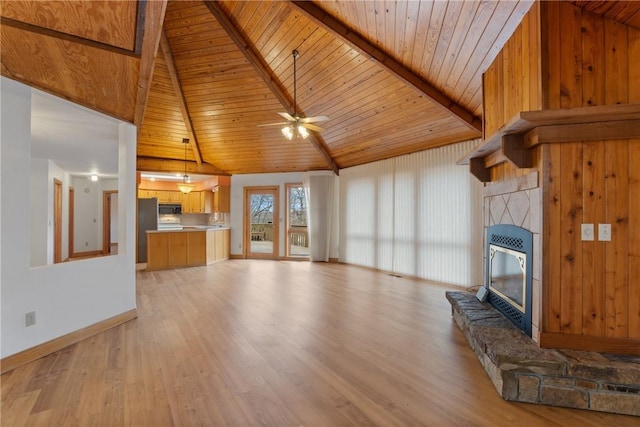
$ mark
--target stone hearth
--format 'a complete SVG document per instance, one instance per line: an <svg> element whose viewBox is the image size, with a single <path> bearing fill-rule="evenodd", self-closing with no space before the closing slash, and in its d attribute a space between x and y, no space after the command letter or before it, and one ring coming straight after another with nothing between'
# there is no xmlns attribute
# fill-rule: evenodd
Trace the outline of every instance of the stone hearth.
<svg viewBox="0 0 640 427"><path fill-rule="evenodd" d="M562 350L543 349L488 303L482 303L470 292L447 292L446 296L452 307L452 315L501 396L506 400L566 407L640 416L640 357Z"/></svg>

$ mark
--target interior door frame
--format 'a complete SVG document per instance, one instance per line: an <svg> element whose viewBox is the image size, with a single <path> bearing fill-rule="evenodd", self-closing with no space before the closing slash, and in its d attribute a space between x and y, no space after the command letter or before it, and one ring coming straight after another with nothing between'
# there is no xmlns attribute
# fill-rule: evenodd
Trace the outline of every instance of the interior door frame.
<svg viewBox="0 0 640 427"><path fill-rule="evenodd" d="M68 258L72 258L74 254L74 214L75 194L74 187L69 186L69 194L68 207L69 205L68 214Z"/></svg>
<svg viewBox="0 0 640 427"><path fill-rule="evenodd" d="M119 192L116 190L104 190L103 193L103 214L102 229L103 233L102 244L102 253L106 255L110 254L111 250L111 243L110 239L111 235L111 196Z"/></svg>
<svg viewBox="0 0 640 427"><path fill-rule="evenodd" d="M54 226L53 231L53 235L54 239L53 244L53 263L60 263L63 261L62 256L62 224L63 196L62 181L55 178L53 180L53 222Z"/></svg>
<svg viewBox="0 0 640 427"><path fill-rule="evenodd" d="M280 186L254 186L250 187L244 187L244 199L243 238L243 257L255 259L279 259L279 247L280 233L279 229L280 217L280 205L279 200L280 190ZM251 195L256 194L268 193L273 194L274 200L274 230L273 251L271 254L257 253L250 252L251 244Z"/></svg>

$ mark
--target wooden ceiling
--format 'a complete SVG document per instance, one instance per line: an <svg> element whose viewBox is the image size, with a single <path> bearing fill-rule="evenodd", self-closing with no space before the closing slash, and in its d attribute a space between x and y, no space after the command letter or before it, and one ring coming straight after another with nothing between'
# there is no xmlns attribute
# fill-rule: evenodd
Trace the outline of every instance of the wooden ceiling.
<svg viewBox="0 0 640 427"><path fill-rule="evenodd" d="M6 76L139 126L138 165L140 170L183 171L185 151L184 138L189 138L187 156L191 173L232 174L339 169L480 137L482 106L481 76L532 5L532 0L472 1L422 1L261 1L152 1L140 2L90 1L2 1L2 36L1 73ZM308 116L327 115L329 120L320 124L325 130L305 140L286 141L278 126L257 126L283 121L277 112L295 112ZM640 2L573 1L581 7L634 26L640 24ZM293 49L301 53L297 61L297 106L293 105Z"/></svg>

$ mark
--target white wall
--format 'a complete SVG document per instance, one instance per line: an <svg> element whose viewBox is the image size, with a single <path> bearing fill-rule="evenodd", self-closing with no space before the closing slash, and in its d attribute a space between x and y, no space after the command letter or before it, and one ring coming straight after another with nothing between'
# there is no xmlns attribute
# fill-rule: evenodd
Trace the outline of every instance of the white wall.
<svg viewBox="0 0 640 427"><path fill-rule="evenodd" d="M72 177L72 183L74 190L74 254L83 252L98 251L102 250L103 197L103 191L118 190L118 179L100 179L97 181L92 181L84 177ZM117 216L112 216L112 223L117 223ZM117 239L111 242L117 242Z"/></svg>
<svg viewBox="0 0 640 427"><path fill-rule="evenodd" d="M483 284L482 273L482 185L469 173L468 168L456 165L456 161L474 148L476 140L341 170L340 177L340 261L459 286L474 286Z"/></svg>
<svg viewBox="0 0 640 427"><path fill-rule="evenodd" d="M242 255L243 234L244 200L244 187L275 186L280 186L279 201L279 256L284 256L285 252L285 229L284 224L286 204L286 199L285 184L290 183L302 183L304 174L302 173L276 173L272 174L257 174L235 175L231 176L231 228L230 253L233 255Z"/></svg>
<svg viewBox="0 0 640 427"><path fill-rule="evenodd" d="M50 246L48 240L48 232L50 219L48 213L48 188L49 164L47 159L31 159L31 169L30 186L31 200L29 212L30 216L30 224L31 266L39 266L48 264L48 254L50 251Z"/></svg>
<svg viewBox="0 0 640 427"><path fill-rule="evenodd" d="M31 217L24 212L30 208L31 178L30 127L31 121L31 88L1 76L0 81L1 111L0 120L0 236L0 253L1 347L0 356L5 357L117 315L135 308L135 207L135 203L136 131L134 126L108 118L119 130L119 171L118 191L120 199L118 217L120 226L118 255L30 268L31 239L24 237L31 235ZM36 325L25 328L25 313L36 310Z"/></svg>

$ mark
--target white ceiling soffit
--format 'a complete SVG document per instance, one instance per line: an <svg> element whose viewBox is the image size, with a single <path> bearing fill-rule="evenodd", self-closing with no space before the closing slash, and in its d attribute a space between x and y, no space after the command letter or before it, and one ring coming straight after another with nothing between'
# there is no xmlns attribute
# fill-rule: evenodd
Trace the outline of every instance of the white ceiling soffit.
<svg viewBox="0 0 640 427"><path fill-rule="evenodd" d="M72 176L87 176L96 172L100 177L117 178L118 170L119 121L118 120L38 90L32 88L31 112L31 147L32 157L50 159Z"/></svg>

